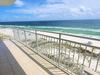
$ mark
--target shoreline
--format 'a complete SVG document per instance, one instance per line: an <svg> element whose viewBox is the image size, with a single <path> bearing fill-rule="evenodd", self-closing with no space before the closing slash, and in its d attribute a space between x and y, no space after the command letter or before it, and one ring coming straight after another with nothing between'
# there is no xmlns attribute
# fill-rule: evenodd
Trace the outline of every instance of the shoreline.
<svg viewBox="0 0 100 75"><path fill-rule="evenodd" d="M46 31L54 32L58 32L68 34L76 35L80 36L87 37L100 38L99 32L100 34L100 29L93 28L95 29L91 28L79 28L73 27L69 27L57 26L59 27L55 26L33 26L29 25L31 26L27 25L28 26L24 25L26 26L22 25L23 26L15 25L0 25L1 26L16 26L20 27L31 28L39 30L45 30L43 31L47 30ZM73 33L74 30L76 32ZM80 32L82 33L77 33ZM53 27L53 31L52 29ZM72 32L70 32L71 30ZM85 35L85 33L86 33L86 34ZM92 33L93 33L93 34L92 35ZM97 33L97 34L96 35L96 33Z"/></svg>
<svg viewBox="0 0 100 75"><path fill-rule="evenodd" d="M98 41L93 40L89 39L82 38L71 36L66 35L62 35L61 38L63 39L67 39L68 40L77 42L86 44L87 43L89 42L87 41L91 41L92 43L92 45L99 47L100 47L100 42ZM7 35L7 34L13 37L14 35L13 34L13 30L9 28L4 29L6 28L2 29L2 31L0 28L0 32ZM49 35L53 37L59 37L59 35L54 33L44 32L39 31L38 33L41 34L47 35L48 36ZM33 34L31 33L34 31L30 30L26 30L30 32L27 32L27 36L26 34L27 38L27 39L35 39L35 38ZM20 31L19 35L21 36L21 39L25 39L24 38L23 34L24 36L24 31ZM94 37L89 37L92 38L100 39L96 36L92 36ZM89 35L85 36L81 36L83 37L87 37ZM31 34L33 35L28 35ZM72 33L71 35L73 35ZM75 33L74 35L76 35ZM17 34L17 33L16 32L16 34ZM79 36L79 35L78 34L78 36ZM34 38L33 38L33 37L34 37Z"/></svg>

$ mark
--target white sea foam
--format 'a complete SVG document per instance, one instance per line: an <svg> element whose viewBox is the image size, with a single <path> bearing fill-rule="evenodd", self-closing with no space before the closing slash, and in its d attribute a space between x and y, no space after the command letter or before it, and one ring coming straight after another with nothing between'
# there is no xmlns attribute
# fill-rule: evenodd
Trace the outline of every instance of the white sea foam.
<svg viewBox="0 0 100 75"><path fill-rule="evenodd" d="M86 31L99 32L100 32L100 29L95 29L83 28L78 28L66 27L55 27L51 26L53 27L47 26L18 26L20 27L26 27L31 28L29 27L35 28L33 27L38 28L51 28L55 29L53 28L63 30L63 29L66 30L64 29L71 30L77 30ZM10 25L8 26L13 26L14 25ZM0 26L5 26L3 25L1 25ZM9 25L5 25L6 26L7 26ZM17 26L19 25L15 25Z"/></svg>
<svg viewBox="0 0 100 75"><path fill-rule="evenodd" d="M85 28L87 29L83 28L77 28L65 27L54 27L42 26L34 26L37 28L49 28L62 29L67 29L76 30L89 31L96 32L100 32L100 29L91 29Z"/></svg>
<svg viewBox="0 0 100 75"><path fill-rule="evenodd" d="M55 29L52 31L56 32L62 32L63 30L63 33L67 33L68 30L72 30L76 31L74 30L79 31L77 30L82 31L88 32L88 30L90 34L92 32L96 32L100 33L100 29L96 29L84 28L78 28L66 27L61 27L49 26L25 26L13 25L0 25L1 26L8 26L6 27L11 26L16 26L23 27L34 28L38 29L36 28L40 29L38 28L44 28L42 29L47 28L49 29L47 30L51 29ZM83 33L82 33L82 34L86 35ZM70 33L69 31L68 33ZM75 34L74 32L73 34ZM81 35L80 33L79 35ZM56 29L57 29L57 30L56 31ZM59 30L60 31L58 31L58 30Z"/></svg>

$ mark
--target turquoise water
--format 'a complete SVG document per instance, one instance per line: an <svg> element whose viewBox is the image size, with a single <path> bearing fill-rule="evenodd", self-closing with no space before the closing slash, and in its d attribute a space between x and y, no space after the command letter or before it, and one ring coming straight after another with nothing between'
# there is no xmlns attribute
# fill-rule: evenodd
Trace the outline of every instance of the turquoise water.
<svg viewBox="0 0 100 75"><path fill-rule="evenodd" d="M4 25L2 26L9 25L18 26L31 28L44 30L51 31L59 32L66 33L76 34L83 35L81 34L88 35L100 36L100 20L65 20L63 21L30 21L16 22L0 22L0 26Z"/></svg>

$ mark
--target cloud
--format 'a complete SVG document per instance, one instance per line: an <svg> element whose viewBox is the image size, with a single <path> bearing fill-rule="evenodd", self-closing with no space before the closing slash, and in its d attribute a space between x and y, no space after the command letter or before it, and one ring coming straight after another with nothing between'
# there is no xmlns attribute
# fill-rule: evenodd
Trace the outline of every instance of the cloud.
<svg viewBox="0 0 100 75"><path fill-rule="evenodd" d="M41 14L45 14L43 13L48 14L56 14L66 12L70 9L64 4L45 4L47 5L37 7L33 8L35 7L31 8L33 7L30 8L18 9L11 10L10 12L17 13L30 14L34 15Z"/></svg>
<svg viewBox="0 0 100 75"><path fill-rule="evenodd" d="M91 12L89 12L90 15L95 15Z"/></svg>
<svg viewBox="0 0 100 75"><path fill-rule="evenodd" d="M77 8L71 8L70 11L73 12L79 12L79 9Z"/></svg>
<svg viewBox="0 0 100 75"><path fill-rule="evenodd" d="M91 5L87 3L87 0L46 0L46 2L41 3L41 6L40 4L38 5L39 4L33 5L28 5L30 4L26 3L29 4L24 7L11 10L5 12L10 12L20 14L20 13L27 16L22 17L28 19L30 18L26 15L30 14L35 17L42 18L42 19L45 18L52 18L50 17L54 18L54 16L57 18L65 18L63 19L68 18L74 18L72 17L77 18L78 16L78 18L82 17L93 16L95 15L94 12L97 14L96 12L100 10L95 9L95 7L96 5L93 6L93 4L92 6L93 2L92 3ZM22 1L22 5L18 5L21 6L25 5L24 4ZM19 1L21 0L17 0Z"/></svg>
<svg viewBox="0 0 100 75"><path fill-rule="evenodd" d="M90 11L91 11L91 8L88 7L87 10Z"/></svg>
<svg viewBox="0 0 100 75"><path fill-rule="evenodd" d="M24 15L24 18L26 18L26 15Z"/></svg>
<svg viewBox="0 0 100 75"><path fill-rule="evenodd" d="M59 2L63 2L63 0L46 0L46 2L53 3Z"/></svg>
<svg viewBox="0 0 100 75"><path fill-rule="evenodd" d="M2 20L4 21L6 19L3 18Z"/></svg>
<svg viewBox="0 0 100 75"><path fill-rule="evenodd" d="M18 16L14 16L16 18L20 18Z"/></svg>
<svg viewBox="0 0 100 75"><path fill-rule="evenodd" d="M71 15L75 18L82 18L87 17L94 16L94 13L90 7L88 7L80 5L81 6L78 6L70 8Z"/></svg>
<svg viewBox="0 0 100 75"><path fill-rule="evenodd" d="M58 4L66 4L66 6L76 5L81 2L79 1L81 0L46 0L47 3L49 3L53 4L51 3L55 4L53 3Z"/></svg>
<svg viewBox="0 0 100 75"><path fill-rule="evenodd" d="M5 12L9 12L9 10L5 10Z"/></svg>
<svg viewBox="0 0 100 75"><path fill-rule="evenodd" d="M75 13L84 12L90 11L92 10L88 7L87 9L85 6L77 6L79 7L74 7L70 9L72 13L73 12L77 12Z"/></svg>
<svg viewBox="0 0 100 75"><path fill-rule="evenodd" d="M17 9L12 10L11 12L16 13L16 12L19 13L26 14L39 15L42 17L44 17L40 15L43 14L45 13L46 14L57 14L55 15L60 14L60 15L69 13L72 15L72 13L76 14L74 13L81 15L92 10L91 9L90 7L86 7L81 5L77 6L79 5L75 6L67 6L66 2L65 4L66 1L65 0L61 0L61 1L65 3L61 3L55 4L57 3L51 4L43 4L39 6L35 7L34 6L29 8ZM46 1L51 2L60 2L60 0L48 0ZM70 14L68 14L68 15L69 15Z"/></svg>
<svg viewBox="0 0 100 75"><path fill-rule="evenodd" d="M85 6L80 6L80 11L83 12L87 11L91 11L91 8L88 7L87 9Z"/></svg>
<svg viewBox="0 0 100 75"><path fill-rule="evenodd" d="M28 18L31 19L30 15Z"/></svg>
<svg viewBox="0 0 100 75"><path fill-rule="evenodd" d="M46 18L51 17L47 14L43 14L38 16L41 18Z"/></svg>
<svg viewBox="0 0 100 75"><path fill-rule="evenodd" d="M80 6L80 11L83 12L87 10L85 7L86 6Z"/></svg>
<svg viewBox="0 0 100 75"><path fill-rule="evenodd" d="M16 7L21 7L25 4L20 0L18 0L14 3Z"/></svg>
<svg viewBox="0 0 100 75"><path fill-rule="evenodd" d="M35 14L39 11L35 10L37 9L33 10L33 8L28 8L30 9L16 9L9 11L13 13L17 13L28 14Z"/></svg>
<svg viewBox="0 0 100 75"><path fill-rule="evenodd" d="M5 14L4 17L7 17Z"/></svg>
<svg viewBox="0 0 100 75"><path fill-rule="evenodd" d="M97 14L100 14L100 12L97 12Z"/></svg>

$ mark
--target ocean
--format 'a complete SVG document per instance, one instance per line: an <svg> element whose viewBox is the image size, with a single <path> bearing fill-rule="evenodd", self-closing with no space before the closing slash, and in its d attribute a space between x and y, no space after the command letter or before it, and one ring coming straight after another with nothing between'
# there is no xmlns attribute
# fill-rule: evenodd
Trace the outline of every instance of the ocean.
<svg viewBox="0 0 100 75"><path fill-rule="evenodd" d="M61 20L57 21L29 21L15 22L0 22L0 26L6 26L4 25L9 26L7 25L19 26L24 27L37 29L51 31L65 33L67 33L79 35L83 35L96 36L100 36L100 20Z"/></svg>

